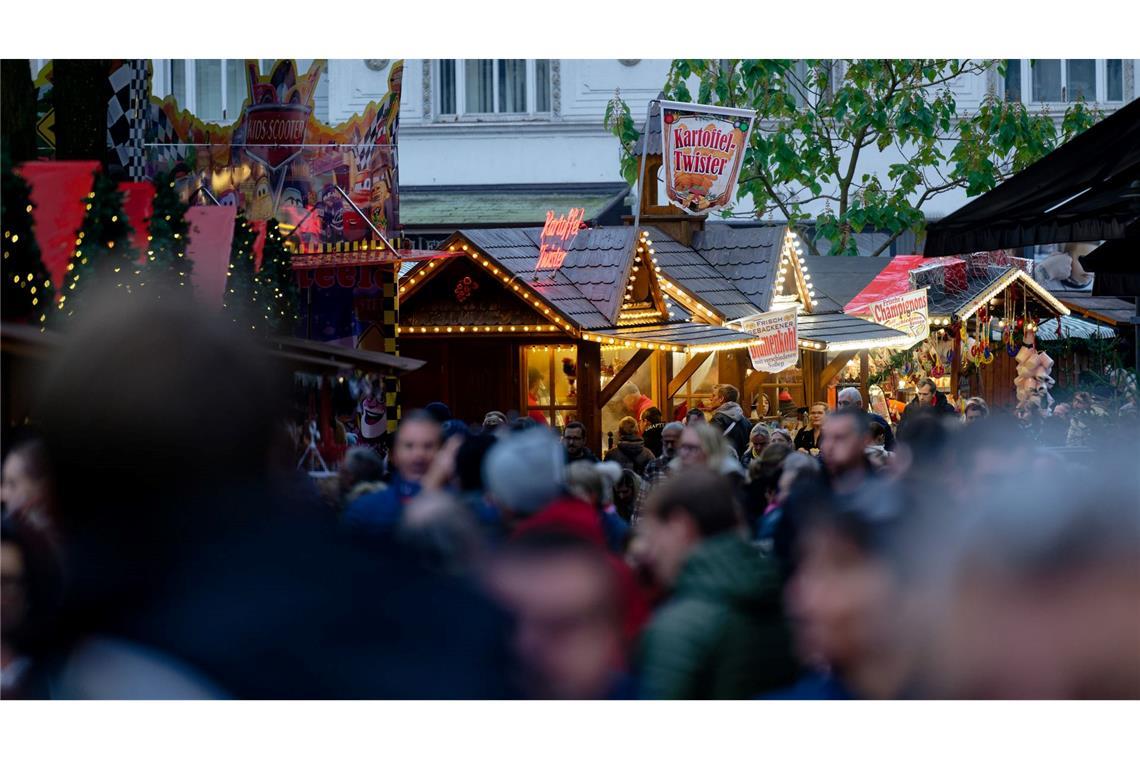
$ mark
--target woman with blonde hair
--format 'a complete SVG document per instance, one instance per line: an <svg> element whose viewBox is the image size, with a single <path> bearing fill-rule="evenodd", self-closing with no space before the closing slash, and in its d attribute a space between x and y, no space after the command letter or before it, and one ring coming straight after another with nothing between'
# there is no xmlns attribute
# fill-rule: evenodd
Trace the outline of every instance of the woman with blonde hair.
<svg viewBox="0 0 1140 760"><path fill-rule="evenodd" d="M823 402L815 402L810 406L808 426L803 429L796 435L794 445L797 451L801 451L817 457L819 452L824 420L830 410L827 404Z"/></svg>
<svg viewBox="0 0 1140 760"><path fill-rule="evenodd" d="M738 458L719 428L709 425L687 426L682 433L678 446L678 453L673 466L683 470L699 467L706 467L720 474L728 476L738 484L742 484L745 478L745 472Z"/></svg>

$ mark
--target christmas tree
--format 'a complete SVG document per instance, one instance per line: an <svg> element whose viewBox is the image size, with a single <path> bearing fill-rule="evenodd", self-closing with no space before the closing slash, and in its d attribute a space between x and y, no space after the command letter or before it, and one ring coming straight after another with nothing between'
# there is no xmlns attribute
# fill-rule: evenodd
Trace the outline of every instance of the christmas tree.
<svg viewBox="0 0 1140 760"><path fill-rule="evenodd" d="M156 289L153 295L158 298L171 294L188 297L191 291L190 280L193 264L190 258L186 255L189 227L184 215L189 208L181 199L176 191L172 174L158 174L154 180L156 190L152 215L149 221L148 237L149 245L145 269L147 287Z"/></svg>
<svg viewBox="0 0 1140 760"><path fill-rule="evenodd" d="M15 172L6 154L0 159L2 179L0 183L0 227L2 231L2 313L4 321L16 321L44 325L46 312L53 300L53 288L48 274L45 269L33 230L32 206L29 185Z"/></svg>
<svg viewBox="0 0 1140 760"><path fill-rule="evenodd" d="M225 292L222 306L234 323L244 328L256 331L261 324L261 333L265 332L264 321L259 304L259 289L255 269L254 245L257 233L244 216L239 214L236 218Z"/></svg>
<svg viewBox="0 0 1140 760"><path fill-rule="evenodd" d="M291 263L291 256L285 245L284 236L280 233L277 220L271 218L267 224L266 237L262 255L261 267L257 274L259 301L266 319L268 331L272 333L291 334L297 318L299 291Z"/></svg>
<svg viewBox="0 0 1140 760"><path fill-rule="evenodd" d="M131 294L142 281L138 254L130 243L131 228L122 207L122 195L114 179L97 171L92 192L87 197L85 218L77 234L76 249L67 270L58 307L59 313L68 318L72 317L80 310L85 294L97 286Z"/></svg>

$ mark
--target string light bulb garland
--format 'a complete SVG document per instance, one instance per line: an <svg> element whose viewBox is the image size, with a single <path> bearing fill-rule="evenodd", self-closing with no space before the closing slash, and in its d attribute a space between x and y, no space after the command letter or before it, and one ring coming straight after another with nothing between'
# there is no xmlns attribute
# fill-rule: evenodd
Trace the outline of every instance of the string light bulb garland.
<svg viewBox="0 0 1140 760"><path fill-rule="evenodd" d="M97 170L92 191L87 198L86 213L81 227L77 234L77 243L67 269L62 290L54 316L70 319L80 308L87 292L97 286L132 295L142 282L141 271L136 266L139 255L130 242L131 228L122 208L123 196L114 179Z"/></svg>
<svg viewBox="0 0 1140 760"><path fill-rule="evenodd" d="M47 313L54 300L54 291L33 232L34 221L32 215L34 208L30 200L30 189L25 180L16 173L5 155L1 169L2 177L0 184L0 227L2 231L2 269L3 291L0 295L0 303L5 321L23 322L38 325L43 329L47 318Z"/></svg>
<svg viewBox="0 0 1140 760"><path fill-rule="evenodd" d="M179 297L189 297L193 262L186 254L189 234L189 222L184 218L189 206L182 201L171 174L160 173L154 178L155 194L152 214L148 223L148 248L143 272L146 280L150 285L152 296L158 300L175 294Z"/></svg>

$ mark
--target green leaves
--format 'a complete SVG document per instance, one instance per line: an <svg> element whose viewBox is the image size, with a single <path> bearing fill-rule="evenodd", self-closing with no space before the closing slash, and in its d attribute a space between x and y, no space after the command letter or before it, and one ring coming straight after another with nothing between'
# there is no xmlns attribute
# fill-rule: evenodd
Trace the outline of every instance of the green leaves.
<svg viewBox="0 0 1140 760"><path fill-rule="evenodd" d="M667 99L699 103L751 108L758 113L757 127L744 159L738 197L751 197L758 217L771 213L792 221L815 220L815 240L826 241L832 253L855 251L852 233L872 229L898 234L924 224L923 204L942 193L962 187L970 196L983 192L1093 124L1101 115L1083 103L1074 104L1057 124L1051 115L1028 113L1022 105L986 97L975 112L960 115L952 85L961 77L982 76L1005 65L1004 61L939 59L907 60L674 59L664 88ZM630 155L641 126L624 106L616 127L607 109L607 124L622 143L622 172L629 182L636 181L637 157Z"/></svg>

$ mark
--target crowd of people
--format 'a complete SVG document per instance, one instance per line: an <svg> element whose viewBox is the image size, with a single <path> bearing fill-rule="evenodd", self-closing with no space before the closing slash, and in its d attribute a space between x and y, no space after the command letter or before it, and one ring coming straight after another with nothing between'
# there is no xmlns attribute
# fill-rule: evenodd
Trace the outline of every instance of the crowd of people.
<svg viewBox="0 0 1140 760"><path fill-rule="evenodd" d="M734 386L716 386L711 416L696 410L670 423L649 402L621 421L614 447L597 456L581 421L555 429L529 416L489 409L482 420L453 420L444 404L404 412L386 456L360 446L349 450L335 477L316 484L302 471L283 432L280 377L226 327L169 304L97 313L74 331L45 379L35 432L10 446L3 465L3 696L35 698L209 697L268 698L838 699L1140 697L1140 475L1135 465L1137 429L1100 442L1097 456L1076 462L1028 437L1017 424L969 403L963 420L927 387L897 426L866 410L858 389L843 389L834 408L814 404L799 431L747 419Z"/></svg>

